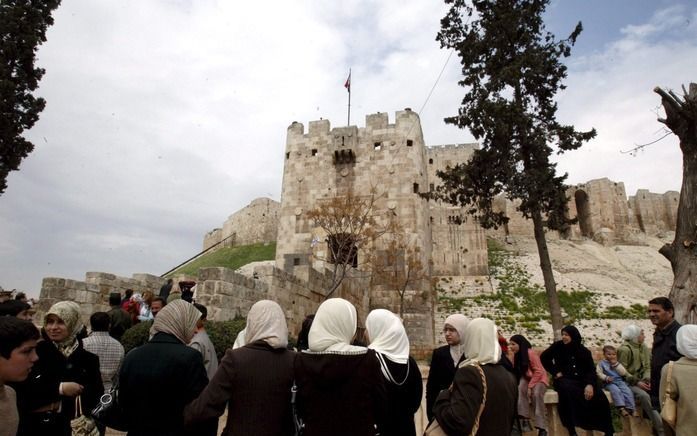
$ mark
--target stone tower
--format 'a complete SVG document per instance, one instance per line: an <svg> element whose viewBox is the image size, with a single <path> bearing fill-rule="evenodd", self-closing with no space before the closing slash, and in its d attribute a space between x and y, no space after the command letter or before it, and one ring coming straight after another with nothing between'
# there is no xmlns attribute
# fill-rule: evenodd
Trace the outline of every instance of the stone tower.
<svg viewBox="0 0 697 436"><path fill-rule="evenodd" d="M378 194L374 209L380 214L395 217L403 227L408 238L419 250L422 264L429 268L432 248L431 225L428 202L418 194L428 191L427 153L418 115L409 109L397 112L394 124L390 124L386 113L367 115L365 128L353 126L331 128L328 119L310 122L307 134L302 123L293 122L288 128L277 242L276 266L299 277L307 277L309 268L324 270L327 250L326 242L312 243L318 232L305 214L317 206L319 201L352 192L358 196L366 196L373 190ZM411 341L431 345L433 338L433 296L430 290L430 280L426 279L422 284L408 291L405 300L405 322L409 330L420 333ZM396 291L373 289L368 294L368 309L383 307L396 311L398 299ZM364 253L358 252L359 264Z"/></svg>

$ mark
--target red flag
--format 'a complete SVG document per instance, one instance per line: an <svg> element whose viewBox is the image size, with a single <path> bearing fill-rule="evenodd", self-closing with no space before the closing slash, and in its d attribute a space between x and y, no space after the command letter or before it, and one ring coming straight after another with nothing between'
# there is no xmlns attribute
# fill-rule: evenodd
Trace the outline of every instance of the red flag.
<svg viewBox="0 0 697 436"><path fill-rule="evenodd" d="M345 82L344 87L348 90L346 91L350 92L351 86L351 73L349 73L349 75Z"/></svg>

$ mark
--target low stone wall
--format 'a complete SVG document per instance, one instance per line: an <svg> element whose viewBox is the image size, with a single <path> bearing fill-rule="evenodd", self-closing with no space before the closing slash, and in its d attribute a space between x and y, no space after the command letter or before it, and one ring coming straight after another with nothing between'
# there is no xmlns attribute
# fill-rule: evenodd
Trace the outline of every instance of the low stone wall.
<svg viewBox="0 0 697 436"><path fill-rule="evenodd" d="M167 280L150 274L133 274L131 278L123 277L108 273L100 272L86 272L85 281L51 277L43 278L39 301L36 306L37 313L34 317L35 322L42 324L44 315L55 302L70 300L79 303L83 322L88 323L89 317L93 312L109 310L108 299L110 293L115 292L124 293L126 289L132 289L139 294L149 290L157 295L161 287Z"/></svg>

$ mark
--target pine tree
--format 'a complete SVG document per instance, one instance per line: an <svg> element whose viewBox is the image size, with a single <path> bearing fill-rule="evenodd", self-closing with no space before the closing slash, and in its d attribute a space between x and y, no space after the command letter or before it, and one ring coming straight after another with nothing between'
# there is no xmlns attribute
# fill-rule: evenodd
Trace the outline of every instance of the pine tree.
<svg viewBox="0 0 697 436"><path fill-rule="evenodd" d="M44 99L32 95L45 71L34 66L36 52L40 44L46 41L46 29L53 24L52 12L60 5L60 0L1 0L0 5L0 110L2 114L0 118L0 196L7 187L6 180L9 172L18 170L21 161L33 150L34 145L22 136L23 132L31 128L36 122L46 103Z"/></svg>
<svg viewBox="0 0 697 436"><path fill-rule="evenodd" d="M451 7L441 22L441 30L437 37L442 47L454 49L460 57L463 77L458 84L467 89L457 115L445 119L446 123L468 129L482 145L469 162L439 173L444 183L437 189L437 198L466 207L486 229L507 223L507 217L492 208L494 198L503 193L509 200L521 202L518 208L524 217L532 220L555 337L559 337L562 324L561 311L543 227L564 232L572 221L567 216L566 175L556 175L555 163L549 160L555 148L559 153L576 149L596 135L595 130L579 132L572 126L559 123L556 118L557 105L554 99L556 93L564 88L562 81L567 75L567 69L560 60L570 55L570 51L582 29L580 21L567 39L558 41L545 28L542 17L549 0L493 0L485 1L445 0Z"/></svg>

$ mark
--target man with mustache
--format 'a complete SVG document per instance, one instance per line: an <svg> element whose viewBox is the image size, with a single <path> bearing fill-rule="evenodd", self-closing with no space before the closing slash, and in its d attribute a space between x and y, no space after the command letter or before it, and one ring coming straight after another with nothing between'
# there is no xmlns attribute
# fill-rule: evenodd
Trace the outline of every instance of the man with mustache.
<svg viewBox="0 0 697 436"><path fill-rule="evenodd" d="M659 390L661 371L662 367L670 361L678 360L682 355L678 352L676 344L676 334L681 325L674 318L674 307L671 301L665 297L657 297L649 301L649 307L648 312L650 321L656 326L653 336L653 342L651 364L651 378L650 393L653 407L660 411Z"/></svg>

